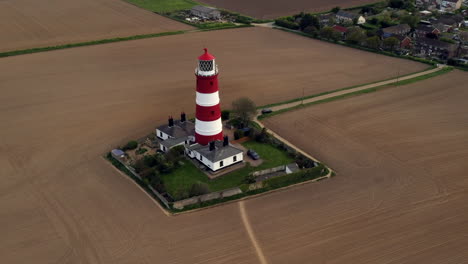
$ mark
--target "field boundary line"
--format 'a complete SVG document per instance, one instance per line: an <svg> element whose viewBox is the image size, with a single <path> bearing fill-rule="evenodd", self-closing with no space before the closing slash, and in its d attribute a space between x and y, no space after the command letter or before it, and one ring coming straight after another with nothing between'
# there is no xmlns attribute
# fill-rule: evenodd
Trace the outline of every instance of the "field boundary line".
<svg viewBox="0 0 468 264"><path fill-rule="evenodd" d="M268 264L268 263L258 242L256 238L251 225L250 224L247 213L245 209L245 205L244 201L240 201L239 204L240 215L244 226L247 233L254 248L258 258L261 264Z"/></svg>

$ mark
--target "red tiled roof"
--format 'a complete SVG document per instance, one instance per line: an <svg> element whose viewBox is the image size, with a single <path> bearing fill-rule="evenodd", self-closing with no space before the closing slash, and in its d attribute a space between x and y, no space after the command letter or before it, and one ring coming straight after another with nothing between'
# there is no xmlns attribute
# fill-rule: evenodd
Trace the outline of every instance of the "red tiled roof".
<svg viewBox="0 0 468 264"><path fill-rule="evenodd" d="M332 27L334 30L340 32L345 33L349 30L345 27L339 26L340 25L336 25Z"/></svg>

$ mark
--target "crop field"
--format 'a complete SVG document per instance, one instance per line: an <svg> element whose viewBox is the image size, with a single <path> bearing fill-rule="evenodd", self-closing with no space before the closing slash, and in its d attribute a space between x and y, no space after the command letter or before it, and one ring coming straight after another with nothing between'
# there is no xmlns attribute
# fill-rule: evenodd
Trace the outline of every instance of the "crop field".
<svg viewBox="0 0 468 264"><path fill-rule="evenodd" d="M228 0L201 0L203 3L225 9L237 12L246 15L260 19L272 19L284 16L296 14L303 12L321 12L330 10L337 6L344 8L379 2L374 0L303 0L281 1L255 0L238 0L234 1Z"/></svg>
<svg viewBox="0 0 468 264"><path fill-rule="evenodd" d="M265 119L265 125L326 163L338 172L338 176L322 183L298 188L293 192L276 194L247 202L247 209L253 208L249 216L254 219L252 227L258 234L265 253L276 263L304 263L298 256L306 256L318 263L466 263L468 256L468 226L466 220L468 216L468 179L465 174L468 168L468 115L466 109L468 73L455 71L448 74L412 84L365 95L315 106ZM271 212L283 212L279 217L272 217Z"/></svg>
<svg viewBox="0 0 468 264"><path fill-rule="evenodd" d="M79 1L67 0L52 0L45 2L33 0L1 0L0 5L0 52L32 48L54 46L64 44L143 34L147 34L191 29L190 26L169 19L139 8L120 0L83 0Z"/></svg>
<svg viewBox="0 0 468 264"><path fill-rule="evenodd" d="M182 110L192 115L195 107L195 78L193 74L197 57L205 45L217 56L220 69L220 88L224 107L239 96L249 96L259 104L272 103L300 96L302 88L311 93L393 77L397 66L405 73L423 70L426 65L336 46L279 31L265 29L248 28L187 34L69 49L4 58L0 60L0 229L0 254L4 263L88 263L192 263L258 263L258 258L245 227L245 216L237 203L173 217L167 217L149 197L100 156L113 147L146 134L164 121L169 114L176 115ZM336 232L327 228L335 208L340 220L368 212L379 213L378 204L364 203L352 208L353 203L367 200L372 189L377 203L384 193L377 188L354 184L337 163L329 159L330 165L338 167L341 176L321 184L313 184L246 202L246 211L270 263L283 263L288 254L293 254L290 262L305 263L321 251L301 251L324 243L334 237L312 232L323 226L323 232ZM446 218L444 214L451 212L442 206L435 208L420 208L420 210L440 209L440 219L432 218L443 227L452 226L454 245L446 240L444 256L450 253L455 257L460 246L467 246L457 239L465 230L458 224L463 218ZM390 201L382 201L381 207L390 210L386 203L411 201L424 195L408 191L408 197L395 194ZM397 182L381 176L365 179L363 174L361 182L387 185ZM275 250L275 246L288 247L300 243L296 249L304 255L295 255L295 251ZM402 173L397 184L409 187L414 182ZM428 193L438 186L431 180L420 183ZM341 237L334 246L350 243L350 248L361 244ZM451 95L460 100L465 96L463 89L458 89ZM449 90L445 82L436 84L432 79L429 84ZM457 173L457 166L443 168L443 172ZM299 236L286 238L288 230L293 234L303 230ZM421 203L428 205L445 201L436 199ZM280 239L264 240L276 233ZM332 253L327 245L322 257ZM429 218L411 224L428 223ZM398 221L397 214L387 221ZM284 224L273 229L271 223ZM344 254L335 254L349 261ZM277 200L283 196L289 202ZM373 224L368 218L364 225ZM348 185L356 187L353 192Z"/></svg>

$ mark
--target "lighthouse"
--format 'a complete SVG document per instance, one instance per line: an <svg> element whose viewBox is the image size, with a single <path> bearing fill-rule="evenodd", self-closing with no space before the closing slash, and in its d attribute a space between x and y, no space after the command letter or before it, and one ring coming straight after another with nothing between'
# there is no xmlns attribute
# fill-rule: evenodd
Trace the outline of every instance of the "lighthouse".
<svg viewBox="0 0 468 264"><path fill-rule="evenodd" d="M212 141L223 140L223 136L220 104L218 82L218 69L215 61L215 57L209 53L205 47L204 54L198 57L198 64L195 70L196 80L196 109L195 132L195 141L201 145L206 145Z"/></svg>

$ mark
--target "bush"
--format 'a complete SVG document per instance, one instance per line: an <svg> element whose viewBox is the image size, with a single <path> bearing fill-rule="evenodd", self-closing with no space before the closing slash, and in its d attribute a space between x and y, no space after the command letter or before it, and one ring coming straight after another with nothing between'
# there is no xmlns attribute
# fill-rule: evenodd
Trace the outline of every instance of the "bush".
<svg viewBox="0 0 468 264"><path fill-rule="evenodd" d="M244 182L247 184L251 184L256 182L256 177L250 174L249 174L245 177Z"/></svg>
<svg viewBox="0 0 468 264"><path fill-rule="evenodd" d="M281 18L275 20L275 24L279 26L295 30L299 29L299 27L298 23L294 22Z"/></svg>
<svg viewBox="0 0 468 264"><path fill-rule="evenodd" d="M244 137L244 132L241 130L236 130L234 133L234 139L237 140L243 137Z"/></svg>
<svg viewBox="0 0 468 264"><path fill-rule="evenodd" d="M149 167L153 167L157 165L157 162L154 156L150 155L145 155L143 158L143 162L145 166Z"/></svg>
<svg viewBox="0 0 468 264"><path fill-rule="evenodd" d="M197 182L192 185L189 192L190 197L195 196L206 194L210 192L210 190L208 184L200 182Z"/></svg>
<svg viewBox="0 0 468 264"><path fill-rule="evenodd" d="M228 120L229 120L230 116L230 111L228 110L223 110L221 113L221 117L223 121Z"/></svg>
<svg viewBox="0 0 468 264"><path fill-rule="evenodd" d="M140 154L139 155L143 154L148 151L146 148L139 148L136 150L136 154Z"/></svg>
<svg viewBox="0 0 468 264"><path fill-rule="evenodd" d="M270 134L267 133L266 128L263 128L259 134L258 132L255 136L255 140L258 142L262 143L266 143L270 142L270 138L271 138Z"/></svg>
<svg viewBox="0 0 468 264"><path fill-rule="evenodd" d="M126 150L132 150L137 148L138 146L138 142L134 140L130 141L123 147L124 152Z"/></svg>
<svg viewBox="0 0 468 264"><path fill-rule="evenodd" d="M190 195L188 191L187 190L182 188L183 189L178 189L174 194L174 199L177 200L182 200L187 198L191 196Z"/></svg>

